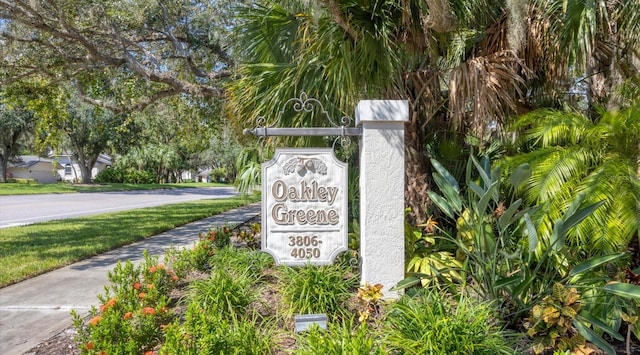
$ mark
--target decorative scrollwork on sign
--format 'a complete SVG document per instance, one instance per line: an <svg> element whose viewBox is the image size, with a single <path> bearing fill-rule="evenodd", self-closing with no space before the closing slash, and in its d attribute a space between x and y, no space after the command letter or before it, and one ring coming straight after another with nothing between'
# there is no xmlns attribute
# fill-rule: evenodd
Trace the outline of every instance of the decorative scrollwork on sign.
<svg viewBox="0 0 640 355"><path fill-rule="evenodd" d="M305 92L301 92L299 98L291 98L284 103L283 108L278 113L275 120L270 125L264 116L259 116L256 120L256 126L258 127L273 128L278 124L290 105L295 112L307 112L305 113L313 112L316 107L323 116L328 120L333 127L348 126L353 122L352 118L348 116L341 117L338 123L334 122L331 118L321 102L314 98L310 98Z"/></svg>
<svg viewBox="0 0 640 355"><path fill-rule="evenodd" d="M340 126L331 118L320 101L314 98L309 98L305 92L301 92L300 97L287 100L273 122L269 123L269 120L264 116L260 116L256 118L256 126L252 129L243 129L245 135L252 134L258 137L259 141L275 136L312 136L323 137L323 139L329 139L329 137L336 137L333 141L332 147L335 151L339 144L343 148L349 147L351 143L351 136L361 136L362 132L362 128L349 126L354 120L348 116L344 116L339 119ZM292 110L299 113L303 113L318 112L326 118L330 123L332 127L276 127L285 113L290 114ZM322 167L312 167L320 171ZM310 168L305 168L305 173Z"/></svg>
<svg viewBox="0 0 640 355"><path fill-rule="evenodd" d="M349 136L343 135L344 136L340 136L336 137L334 141L332 146L334 150L336 149L336 145L339 143L341 147L345 148L351 145L351 139Z"/></svg>
<svg viewBox="0 0 640 355"><path fill-rule="evenodd" d="M256 126L259 127L265 127L267 123L267 118L263 116L258 116L256 119Z"/></svg>
<svg viewBox="0 0 640 355"><path fill-rule="evenodd" d="M359 252L355 250L351 250L347 252L351 254L351 256L348 260L349 264L352 268L356 269L361 272L362 264L362 259Z"/></svg>
<svg viewBox="0 0 640 355"><path fill-rule="evenodd" d="M293 102L293 109L297 112L312 112L316 103L320 107L322 112L326 112L322 104L316 99L312 98L308 98L306 92L301 92L300 98L294 98L290 99L285 103L284 107L286 108L288 102ZM285 111L283 109L280 114L281 114Z"/></svg>
<svg viewBox="0 0 640 355"><path fill-rule="evenodd" d="M327 167L325 163L320 159L314 158L303 158L299 157L297 158L293 158L286 162L283 166L283 174L288 175L297 172L300 176L304 176L307 172L318 173L316 174L327 175Z"/></svg>

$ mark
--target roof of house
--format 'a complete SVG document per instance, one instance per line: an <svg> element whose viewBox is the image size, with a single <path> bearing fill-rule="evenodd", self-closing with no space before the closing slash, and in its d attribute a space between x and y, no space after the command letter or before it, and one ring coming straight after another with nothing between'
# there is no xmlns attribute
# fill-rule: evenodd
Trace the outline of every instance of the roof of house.
<svg viewBox="0 0 640 355"><path fill-rule="evenodd" d="M58 155L50 155L51 157L55 157L61 165L71 164L72 160L71 158L71 154L65 152L65 153ZM110 156L106 154L100 154L97 159L96 163L107 165L112 165L112 160Z"/></svg>
<svg viewBox="0 0 640 355"><path fill-rule="evenodd" d="M112 159L109 155L101 153L98 157L97 162L100 163L107 165L111 165L112 163Z"/></svg>
<svg viewBox="0 0 640 355"><path fill-rule="evenodd" d="M17 157L18 159L12 162L9 162L8 167L25 168L29 168L39 163L47 163L54 164L54 161L52 159L44 158L36 156L28 155L22 155ZM59 167L61 165L58 163Z"/></svg>
<svg viewBox="0 0 640 355"><path fill-rule="evenodd" d="M212 171L212 169L210 168L203 170L199 172L196 176L201 177L206 177L211 175Z"/></svg>

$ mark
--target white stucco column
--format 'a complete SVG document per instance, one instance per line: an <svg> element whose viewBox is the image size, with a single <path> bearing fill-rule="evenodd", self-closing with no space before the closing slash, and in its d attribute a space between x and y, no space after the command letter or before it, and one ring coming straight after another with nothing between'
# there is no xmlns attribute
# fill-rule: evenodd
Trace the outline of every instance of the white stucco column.
<svg viewBox="0 0 640 355"><path fill-rule="evenodd" d="M355 112L356 124L363 127L360 157L360 236L362 265L361 283L380 284L384 286L382 291L385 298L397 298L400 294L389 290L404 278L404 125L409 117L408 101L400 100L365 100L359 102Z"/></svg>

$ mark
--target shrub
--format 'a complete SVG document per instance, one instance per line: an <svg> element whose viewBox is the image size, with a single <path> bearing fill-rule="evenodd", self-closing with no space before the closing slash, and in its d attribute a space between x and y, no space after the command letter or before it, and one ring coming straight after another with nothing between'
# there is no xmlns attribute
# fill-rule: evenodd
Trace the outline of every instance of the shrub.
<svg viewBox="0 0 640 355"><path fill-rule="evenodd" d="M573 326L585 339L610 354L615 351L600 335L603 331L619 340L623 339L616 331L620 326L621 310L625 309L619 301L640 298L640 287L613 279L603 270L605 266L621 261L624 254L618 253L584 260L565 244L567 233L602 205L603 201L585 206L585 194L581 193L573 199L561 218L557 219L552 227L553 232L549 241L539 237L535 226L532 221L536 212L543 208L530 208L524 205L522 199L515 200L501 194L503 190L516 190L531 174L530 166L524 164L515 169L509 178L503 181L499 168L491 169L489 160L485 158L478 160L472 156L468 162L464 190L446 169L433 159L435 181L439 191L429 191L429 196L442 213L455 222L456 232L452 233L440 229L441 235L438 240L456 244L458 257L464 262L459 272L463 279L462 289L472 288L474 293L485 299L501 303L501 317L513 328L521 326L524 317L547 296L553 294L552 286L557 283L567 287L590 293L590 297L582 297L582 312L574 318ZM410 278L401 283L404 287L417 284L420 278ZM602 303L617 307L601 307ZM502 182L509 182L502 188ZM451 286L449 291L457 291Z"/></svg>
<svg viewBox="0 0 640 355"><path fill-rule="evenodd" d="M225 167L218 167L220 168L216 168L211 171L211 175L212 181L217 182L228 182L227 179L228 175L227 168Z"/></svg>
<svg viewBox="0 0 640 355"><path fill-rule="evenodd" d="M261 230L261 225L258 223L252 223L249 227L249 229L244 229L240 230L236 236L237 242L243 244L247 247L251 249L259 249L261 241L260 242L261 236L260 234Z"/></svg>
<svg viewBox="0 0 640 355"><path fill-rule="evenodd" d="M192 281L187 287L188 294L184 299L186 310L183 323L177 320L165 327L164 332L165 340L157 354L261 354L272 353L271 326L268 319L260 319L259 325L254 314L248 312L258 296L259 290L256 286L264 270L274 263L268 254L239 250L229 245L232 230L228 225L199 234L199 239L193 249L176 250L171 248L166 257L178 271L178 275L185 275L194 270L210 270L208 279Z"/></svg>
<svg viewBox="0 0 640 355"><path fill-rule="evenodd" d="M260 282L266 269L274 265L274 260L269 254L258 251L253 251L241 250L232 246L217 250L216 253L208 260L212 268L224 269L232 273L245 275L256 282Z"/></svg>
<svg viewBox="0 0 640 355"><path fill-rule="evenodd" d="M273 353L273 346L270 340L271 339L269 327L263 324L259 326L253 321L247 318L240 321L223 317L217 312L201 308L196 302L191 302L187 311L184 324L181 325L175 322L165 328L166 341L157 353L166 355L181 354L188 355L211 354L253 354L260 355Z"/></svg>
<svg viewBox="0 0 640 355"><path fill-rule="evenodd" d="M219 250L229 245L232 232L232 228L226 225L222 227L215 227L204 233L199 233L199 238L193 248L178 250L174 248L170 248L167 252L167 258L171 263L177 275L183 277L193 270L204 271L211 269L210 258Z"/></svg>
<svg viewBox="0 0 640 355"><path fill-rule="evenodd" d="M306 331L296 336L300 347L294 352L297 354L388 354L387 350L380 347L384 345L376 341L380 334L366 323L357 324L352 317L341 323L330 323L326 331L322 330L316 326L312 326Z"/></svg>
<svg viewBox="0 0 640 355"><path fill-rule="evenodd" d="M122 167L113 166L100 172L99 172L95 179L96 182L101 183L121 183L144 184L151 184L158 181L157 176L153 173L148 171Z"/></svg>
<svg viewBox="0 0 640 355"><path fill-rule="evenodd" d="M542 354L545 350L550 349L564 351L571 351L575 350L578 353L589 353L587 349L585 338L577 332L573 326L573 322L581 309L580 296L575 288L569 289L565 288L562 284L556 283L553 287L553 293L545 297L541 303L535 305L532 310L529 318L525 325L528 330L527 334L536 340L533 348L534 354Z"/></svg>
<svg viewBox="0 0 640 355"><path fill-rule="evenodd" d="M243 316L246 309L257 297L257 291L254 285L254 280L245 273L230 273L223 269L216 268L212 270L210 277L205 280L196 280L189 285L189 301L198 305L203 311L218 314L223 317L233 319L237 319Z"/></svg>
<svg viewBox="0 0 640 355"><path fill-rule="evenodd" d="M412 226L408 221L405 224L405 247L406 269L407 273L413 276L417 282L418 278L422 287L426 287L430 285L434 285L439 288L456 283L460 283L462 278L459 271L463 267L461 262L456 257L455 252L455 243L447 243L442 237L442 233L438 233L437 222L430 216L425 224L417 227Z"/></svg>
<svg viewBox="0 0 640 355"><path fill-rule="evenodd" d="M156 175L150 172L142 170L127 170L124 176L124 183L143 184L152 184L158 181L158 179Z"/></svg>
<svg viewBox="0 0 640 355"><path fill-rule="evenodd" d="M80 353L87 354L102 351L109 353L141 353L152 349L162 341L162 335L161 328L172 320L172 315L168 308L169 300L169 293L175 285L177 278L175 274L162 264L158 263L158 259L149 256L145 253L143 262L136 267L129 261L124 264L118 263L116 267L107 274L111 285L105 287L105 293L97 296L102 304L99 308L93 307L90 312L90 320L86 323L76 312L72 311L75 329L78 333L76 340L80 345Z"/></svg>
<svg viewBox="0 0 640 355"><path fill-rule="evenodd" d="M39 182L35 179L29 178L9 178L8 180L7 178L7 183L11 183L28 184L36 184Z"/></svg>
<svg viewBox="0 0 640 355"><path fill-rule="evenodd" d="M95 182L100 183L124 183L124 170L114 167L110 167L103 170L98 173L95 178Z"/></svg>
<svg viewBox="0 0 640 355"><path fill-rule="evenodd" d="M307 265L299 268L284 266L280 268L282 275L279 284L283 299L291 314L296 313L303 314L326 313L332 316L342 316L344 311L342 307L344 303L351 295L352 291L356 285L356 279L349 275L349 269L336 265L315 266Z"/></svg>
<svg viewBox="0 0 640 355"><path fill-rule="evenodd" d="M201 240L204 237L208 240L213 243L213 246L219 249L228 246L230 243L230 239L232 232L232 228L226 225L220 228L213 228L204 236L200 236Z"/></svg>
<svg viewBox="0 0 640 355"><path fill-rule="evenodd" d="M383 303L383 295L382 291L383 285L381 284L369 285L371 284L365 284L358 288L357 294L357 298L364 310L359 311L359 322L365 322L371 319L376 320L380 316Z"/></svg>
<svg viewBox="0 0 640 355"><path fill-rule="evenodd" d="M477 303L466 297L462 297L456 305L444 295L431 289L423 289L413 297L405 295L397 302L390 306L384 326L384 331L387 335L387 341L390 348L404 354L440 354L444 355L461 354L516 354L511 346L510 335L503 330L495 319L495 309L491 303Z"/></svg>

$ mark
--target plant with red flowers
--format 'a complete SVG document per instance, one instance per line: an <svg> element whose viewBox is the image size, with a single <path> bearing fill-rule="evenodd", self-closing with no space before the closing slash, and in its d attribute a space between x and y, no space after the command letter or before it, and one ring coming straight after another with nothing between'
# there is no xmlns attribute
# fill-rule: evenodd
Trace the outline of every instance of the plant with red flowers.
<svg viewBox="0 0 640 355"><path fill-rule="evenodd" d="M195 270L204 271L210 269L209 259L214 256L217 251L226 247L230 244L231 236L233 233L233 229L226 225L222 227L215 227L207 232L199 233L199 239L191 249L177 249L173 248L168 250L167 254L167 258L171 264L177 276L182 277Z"/></svg>
<svg viewBox="0 0 640 355"><path fill-rule="evenodd" d="M177 276L163 264L159 263L157 258L151 257L145 253L143 261L137 266L129 261L123 264L119 263L108 275L110 285L105 288L105 293L97 296L102 305L91 308L89 320L86 322L73 310L74 324L78 333L77 340L81 344L80 349L82 354L116 353L141 353L151 351L162 341L163 335L161 326L170 322L173 318L167 307L170 301L169 294L176 284Z"/></svg>

